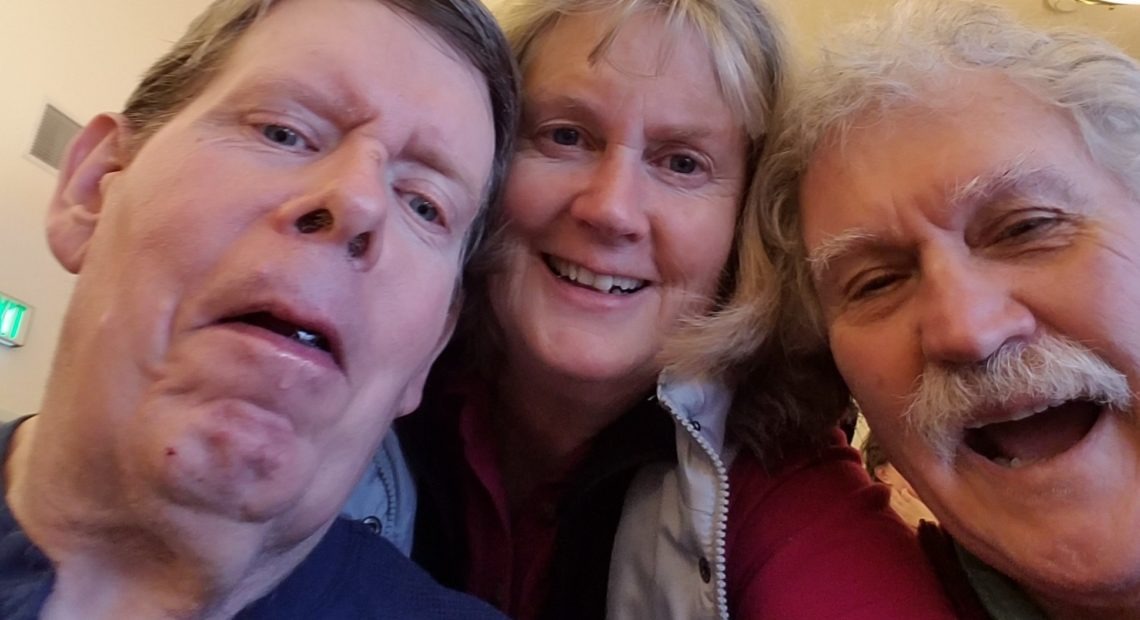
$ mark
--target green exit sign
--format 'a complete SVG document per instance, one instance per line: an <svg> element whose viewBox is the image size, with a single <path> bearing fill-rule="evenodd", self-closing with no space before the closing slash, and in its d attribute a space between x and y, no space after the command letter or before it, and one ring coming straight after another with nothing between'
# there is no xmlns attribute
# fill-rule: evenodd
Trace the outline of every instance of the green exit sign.
<svg viewBox="0 0 1140 620"><path fill-rule="evenodd" d="M12 347L18 347L24 344L29 329L32 312L32 308L19 300L0 294L0 345Z"/></svg>

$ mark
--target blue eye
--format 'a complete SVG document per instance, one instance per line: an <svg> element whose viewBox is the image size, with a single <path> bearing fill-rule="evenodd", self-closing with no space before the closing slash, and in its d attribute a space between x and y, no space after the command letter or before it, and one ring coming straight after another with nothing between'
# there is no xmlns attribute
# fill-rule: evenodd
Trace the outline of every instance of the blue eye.
<svg viewBox="0 0 1140 620"><path fill-rule="evenodd" d="M440 216L440 211L432 202L422 196L412 196L412 198L409 203L414 213L425 221L433 223L439 220Z"/></svg>
<svg viewBox="0 0 1140 620"><path fill-rule="evenodd" d="M261 132L264 137L271 142L289 148L308 148L306 141L298 132L286 126L272 123L261 126Z"/></svg>
<svg viewBox="0 0 1140 620"><path fill-rule="evenodd" d="M687 175L692 174L698 170L699 164L695 158L687 155L679 154L669 156L668 161L668 168L673 172Z"/></svg>
<svg viewBox="0 0 1140 620"><path fill-rule="evenodd" d="M557 144L565 146L573 146L578 144L581 138L580 133L575 129L568 127L560 127L553 130L551 134L551 139Z"/></svg>

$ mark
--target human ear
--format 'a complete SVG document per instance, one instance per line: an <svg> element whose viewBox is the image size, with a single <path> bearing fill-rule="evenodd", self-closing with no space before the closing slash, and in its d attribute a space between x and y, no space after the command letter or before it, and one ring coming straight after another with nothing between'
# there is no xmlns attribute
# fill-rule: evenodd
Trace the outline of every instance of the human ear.
<svg viewBox="0 0 1140 620"><path fill-rule="evenodd" d="M49 207L46 226L49 247L60 264L71 273L78 273L81 269L88 246L99 220L105 196L104 181L125 167L129 159L126 146L128 135L125 118L116 114L101 114L90 121L70 144Z"/></svg>

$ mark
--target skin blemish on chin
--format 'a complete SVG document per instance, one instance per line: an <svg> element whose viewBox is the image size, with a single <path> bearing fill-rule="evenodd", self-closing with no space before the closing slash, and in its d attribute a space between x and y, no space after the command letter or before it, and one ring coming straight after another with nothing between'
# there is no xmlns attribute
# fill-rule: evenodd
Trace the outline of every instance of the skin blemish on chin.
<svg viewBox="0 0 1140 620"><path fill-rule="evenodd" d="M177 455L177 452L175 448L171 447L167 447L165 450L165 453L167 457L173 457Z"/></svg>

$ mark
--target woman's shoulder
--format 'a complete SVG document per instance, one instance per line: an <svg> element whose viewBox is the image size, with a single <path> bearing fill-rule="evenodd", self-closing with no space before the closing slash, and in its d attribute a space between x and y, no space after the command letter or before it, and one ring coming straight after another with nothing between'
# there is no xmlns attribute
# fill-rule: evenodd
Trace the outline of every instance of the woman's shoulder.
<svg viewBox="0 0 1140 620"><path fill-rule="evenodd" d="M859 455L837 431L833 440L821 448L788 457L778 469L766 469L755 456L745 451L735 460L730 475L730 498L727 545L729 599L736 617L876 618L889 617L926 618L953 618L943 591L911 532L889 508L889 490L871 481L862 467Z"/></svg>
<svg viewBox="0 0 1140 620"><path fill-rule="evenodd" d="M733 463L730 473L730 528L735 522L742 526L752 522L764 522L763 529L777 539L782 539L800 529L831 519L843 521L868 517L893 516L889 511L889 491L881 485L874 485L863 468L858 452L849 446L839 429L822 447L803 450L789 454L777 467L766 466L757 456L743 449Z"/></svg>

